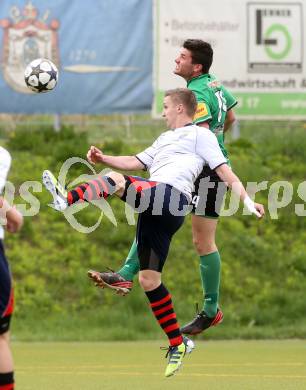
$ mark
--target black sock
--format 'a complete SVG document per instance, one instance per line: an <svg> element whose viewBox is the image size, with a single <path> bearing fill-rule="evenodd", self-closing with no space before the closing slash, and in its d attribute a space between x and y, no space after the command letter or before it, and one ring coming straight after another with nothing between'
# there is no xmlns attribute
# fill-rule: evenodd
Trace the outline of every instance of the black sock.
<svg viewBox="0 0 306 390"><path fill-rule="evenodd" d="M14 372L10 372L8 373L0 373L0 390L14 390Z"/></svg>
<svg viewBox="0 0 306 390"><path fill-rule="evenodd" d="M145 292L149 300L152 311L164 332L165 332L169 340L169 345L174 346L181 344L183 340L176 317L170 294L166 288L162 283L160 286L155 289L151 291Z"/></svg>

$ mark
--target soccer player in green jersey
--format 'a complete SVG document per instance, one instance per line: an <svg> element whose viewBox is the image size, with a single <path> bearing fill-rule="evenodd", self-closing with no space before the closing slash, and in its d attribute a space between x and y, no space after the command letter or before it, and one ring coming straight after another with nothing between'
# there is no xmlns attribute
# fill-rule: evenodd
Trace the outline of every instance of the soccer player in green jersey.
<svg viewBox="0 0 306 390"><path fill-rule="evenodd" d="M206 165L195 184L195 189L192 200L193 207L192 224L193 241L199 256L200 272L204 295L204 300L202 309L191 322L181 328L182 333L193 335L200 333L211 326L216 325L223 320L223 314L218 306L221 265L220 255L215 242L217 224L223 197L226 187L215 172L211 170ZM184 43L175 61L176 65L174 73L184 78L187 83L187 87L195 93L198 105L194 120L197 125L208 128L216 135L221 149L229 164L227 151L224 145L224 133L230 126L235 119L232 109L237 103L236 99L222 86L215 76L209 73L213 58L213 51L210 44L198 39L188 39ZM139 272L139 265L136 242L134 241L124 265L118 272L105 272L89 271L89 275L98 286L111 288L124 295L131 290L134 276Z"/></svg>

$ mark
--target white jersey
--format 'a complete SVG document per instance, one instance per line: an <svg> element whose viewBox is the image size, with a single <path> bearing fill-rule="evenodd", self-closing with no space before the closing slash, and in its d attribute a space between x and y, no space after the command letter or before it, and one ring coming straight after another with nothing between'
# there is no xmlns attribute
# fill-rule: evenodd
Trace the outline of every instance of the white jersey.
<svg viewBox="0 0 306 390"><path fill-rule="evenodd" d="M11 163L11 157L8 151L2 147L0 145L0 194L2 194L10 167ZM4 239L4 230L1 224L0 226L0 239Z"/></svg>
<svg viewBox="0 0 306 390"><path fill-rule="evenodd" d="M191 194L194 188L194 182L201 172L204 165L208 165L212 170L227 162L220 148L216 137L209 129L193 125L189 125L162 133L153 144L142 152L135 156L143 163L150 174L150 180L168 184L174 187L183 193L191 200Z"/></svg>

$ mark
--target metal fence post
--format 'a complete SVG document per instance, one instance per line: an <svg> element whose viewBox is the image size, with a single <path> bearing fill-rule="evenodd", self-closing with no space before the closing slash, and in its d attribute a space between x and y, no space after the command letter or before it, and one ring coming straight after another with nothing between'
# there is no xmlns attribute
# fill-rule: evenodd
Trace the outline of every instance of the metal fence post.
<svg viewBox="0 0 306 390"><path fill-rule="evenodd" d="M55 132L60 132L61 128L61 115L59 114L54 114L53 121L53 127Z"/></svg>

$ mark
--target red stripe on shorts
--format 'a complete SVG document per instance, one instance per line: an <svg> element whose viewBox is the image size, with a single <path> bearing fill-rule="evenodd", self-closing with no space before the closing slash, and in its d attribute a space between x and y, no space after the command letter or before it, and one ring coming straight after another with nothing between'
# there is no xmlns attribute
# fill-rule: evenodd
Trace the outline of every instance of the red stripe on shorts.
<svg viewBox="0 0 306 390"><path fill-rule="evenodd" d="M13 288L11 288L10 295L9 299L8 304L4 312L3 317L4 317L8 316L12 314L14 310L14 293ZM1 387L0 389L1 390Z"/></svg>

